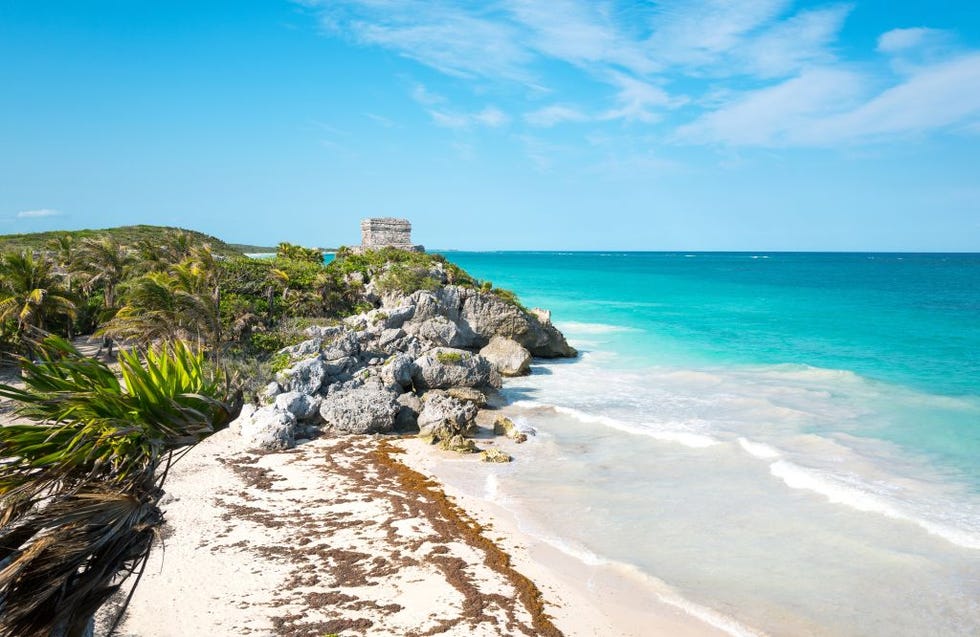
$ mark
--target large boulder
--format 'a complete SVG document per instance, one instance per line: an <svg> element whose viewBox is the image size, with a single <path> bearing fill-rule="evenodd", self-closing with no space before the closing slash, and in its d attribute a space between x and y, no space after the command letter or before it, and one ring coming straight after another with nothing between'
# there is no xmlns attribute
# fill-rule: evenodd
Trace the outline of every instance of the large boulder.
<svg viewBox="0 0 980 637"><path fill-rule="evenodd" d="M501 387L500 376L486 358L461 349L447 348L434 348L415 360L412 376L415 387L420 390L437 389L446 389L452 387Z"/></svg>
<svg viewBox="0 0 980 637"><path fill-rule="evenodd" d="M480 350L480 355L486 358L502 376L521 376L529 373L532 357L529 351L519 343L507 337L497 335L492 337L489 343Z"/></svg>
<svg viewBox="0 0 980 637"><path fill-rule="evenodd" d="M473 344L473 335L467 330L465 334L458 324L445 317L437 315L423 320L410 322L405 325L406 332L426 341L435 346L452 347L467 347Z"/></svg>
<svg viewBox="0 0 980 637"><path fill-rule="evenodd" d="M330 391L323 399L320 408L320 414L327 425L337 431L355 434L380 433L390 432L393 428L400 406L397 402L398 395L372 383L359 386L349 386Z"/></svg>
<svg viewBox="0 0 980 637"><path fill-rule="evenodd" d="M415 311L412 319L403 325L406 332L428 338L433 337L436 344L441 340L454 347L467 348L479 348L487 345L494 336L507 337L523 346L534 356L549 358L577 356L577 352L567 342L562 334L551 324L549 315L541 311L529 312L514 302L493 292L452 285L448 285L435 291L418 291L409 296L392 299L390 302L399 306L414 305ZM426 326L435 317L446 319ZM455 326L455 332L446 324Z"/></svg>
<svg viewBox="0 0 980 637"><path fill-rule="evenodd" d="M259 449L269 451L289 449L295 446L295 431L297 420L295 416L289 412L278 409L274 406L267 406L259 409L250 414L246 419L241 421L238 428L247 448Z"/></svg>
<svg viewBox="0 0 980 637"><path fill-rule="evenodd" d="M361 350L359 340L357 334L350 330L340 330L331 341L324 344L321 353L321 358L326 361L355 357L359 354Z"/></svg>
<svg viewBox="0 0 980 637"><path fill-rule="evenodd" d="M482 292L475 290L465 290L459 312L460 317L486 344L495 336L505 337L517 342L528 350L532 355L546 358L573 357L577 355L576 350L569 345L562 334L549 322L544 322L537 316L533 315L516 304L502 298L491 292Z"/></svg>
<svg viewBox="0 0 980 637"><path fill-rule="evenodd" d="M416 309L414 305L403 305L398 307L386 307L384 310L385 317L383 323L385 329L401 329L405 322L413 317Z"/></svg>
<svg viewBox="0 0 980 637"><path fill-rule="evenodd" d="M292 414L299 420L307 420L315 417L318 413L321 400L319 396L311 396L301 392L295 391L291 391L276 395L274 403L279 410L288 412Z"/></svg>
<svg viewBox="0 0 980 637"><path fill-rule="evenodd" d="M457 399L442 392L433 391L426 393L423 397L421 410L418 415L417 420L419 431L419 436L435 440L446 440L458 435L472 435L476 429L475 419L479 409L474 403Z"/></svg>
<svg viewBox="0 0 980 637"><path fill-rule="evenodd" d="M406 389L412 386L415 364L413 359L409 355L400 353L395 355L385 363L382 369L381 378L387 385Z"/></svg>
<svg viewBox="0 0 980 637"><path fill-rule="evenodd" d="M279 384L285 389L311 395L315 394L320 389L327 374L327 369L323 362L318 357L302 361L279 373L277 377Z"/></svg>
<svg viewBox="0 0 980 637"><path fill-rule="evenodd" d="M298 360L308 358L315 356L319 353L323 343L323 338L318 336L303 341L297 344L279 350L278 354L284 354L289 356L293 360Z"/></svg>

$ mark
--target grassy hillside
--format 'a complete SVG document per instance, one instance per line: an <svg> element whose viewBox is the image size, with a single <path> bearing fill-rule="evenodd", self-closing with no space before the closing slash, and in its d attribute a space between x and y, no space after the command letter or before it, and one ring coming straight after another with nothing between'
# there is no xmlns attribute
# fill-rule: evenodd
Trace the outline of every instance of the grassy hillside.
<svg viewBox="0 0 980 637"><path fill-rule="evenodd" d="M145 225L136 225L103 229L65 230L20 234L0 235L0 252L6 253L27 250L46 250L50 240L65 235L72 235L77 240L89 237L111 236L124 245L132 245L144 239L161 241L167 233L179 230L191 236L195 243L208 243L216 254L228 256L235 256L243 254L242 250L215 237L191 230L161 226ZM274 252L275 248L268 249Z"/></svg>

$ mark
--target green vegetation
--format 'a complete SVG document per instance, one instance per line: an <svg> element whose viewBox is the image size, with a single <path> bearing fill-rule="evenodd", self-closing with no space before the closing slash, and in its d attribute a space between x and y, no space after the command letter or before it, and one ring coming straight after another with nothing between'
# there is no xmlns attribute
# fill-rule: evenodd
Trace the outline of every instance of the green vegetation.
<svg viewBox="0 0 980 637"><path fill-rule="evenodd" d="M89 229L69 231L56 231L22 234L0 235L0 252L5 253L28 251L44 251L50 249L50 242L69 235L75 242L88 238L110 238L123 245L134 246L146 241L150 245L163 245L166 239L176 233L185 233L193 244L209 244L216 255L227 256L242 256L243 252L215 237L194 231L177 228L149 225L135 225L103 229Z"/></svg>
<svg viewBox="0 0 980 637"><path fill-rule="evenodd" d="M143 358L132 352L119 353L121 380L102 362L82 356L66 341L51 335L32 347L39 360L21 359L25 389L0 384L0 396L16 401L18 415L32 423L0 427L0 447L3 457L0 475L0 584L0 635L83 635L98 607L119 588L122 580L143 568L163 516L158 506L169 466L185 451L231 421L241 408L241 393L232 394L221 378L210 372L202 356L181 343L148 350Z"/></svg>
<svg viewBox="0 0 980 637"><path fill-rule="evenodd" d="M307 248L286 242L282 242L278 244L276 252L277 258L282 259L300 261L306 261L314 263L323 263L323 252L315 248Z"/></svg>
<svg viewBox="0 0 980 637"><path fill-rule="evenodd" d="M365 301L365 286L370 285L379 294L435 290L444 283L492 289L492 284L482 284L442 256L393 249L359 252L341 248L330 264L324 264L321 250L281 242L273 259L253 259L243 256L216 239L195 232L148 226L133 226L102 231L81 231L0 237L0 246L17 246L29 249L0 256L0 353L29 354L30 341L37 328L67 337L79 334L98 334L111 354L116 341L144 349L162 343L189 342L216 363L247 369L259 363L281 367L283 360L271 361L272 354L304 339L304 328L316 322L327 323L373 307Z"/></svg>
<svg viewBox="0 0 980 637"><path fill-rule="evenodd" d="M437 352L436 357L439 362L445 364L457 364L463 361L464 358L462 354L457 352Z"/></svg>

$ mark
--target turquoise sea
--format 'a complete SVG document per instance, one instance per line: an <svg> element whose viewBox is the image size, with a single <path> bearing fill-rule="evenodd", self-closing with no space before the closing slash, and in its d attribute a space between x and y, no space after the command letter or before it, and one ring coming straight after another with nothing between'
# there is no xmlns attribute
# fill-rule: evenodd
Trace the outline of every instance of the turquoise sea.
<svg viewBox="0 0 980 637"><path fill-rule="evenodd" d="M536 434L511 465L493 470L485 480L459 471L460 486L510 509L528 531L585 562L632 572L652 593L734 634L807 635L980 635L980 254L914 254L449 252L446 256L478 277L515 291L526 305L544 307L583 355L575 361L538 361L532 376L507 382L508 414Z"/></svg>

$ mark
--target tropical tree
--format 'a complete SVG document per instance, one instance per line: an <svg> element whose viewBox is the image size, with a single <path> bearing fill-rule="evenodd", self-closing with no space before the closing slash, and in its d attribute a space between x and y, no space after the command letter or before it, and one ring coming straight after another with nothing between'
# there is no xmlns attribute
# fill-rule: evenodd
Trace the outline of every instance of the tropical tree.
<svg viewBox="0 0 980 637"><path fill-rule="evenodd" d="M130 282L125 298L125 304L99 332L109 336L126 339L145 346L153 343L189 340L210 351L213 358L217 358L222 338L222 327L220 311L221 291L216 260L209 248L192 249L191 255L165 272L152 272Z"/></svg>
<svg viewBox="0 0 980 637"><path fill-rule="evenodd" d="M233 393L221 377L210 374L202 356L181 342L148 351L143 361L133 352L120 351L121 380L103 363L83 356L65 340L51 336L37 345L40 361L22 360L25 389L0 384L0 395L18 403L17 414L31 423L0 427L0 637L78 637L89 631L94 613L131 574L142 573L157 528L164 519L158 505L169 466L193 445L227 425L241 409L241 391Z"/></svg>
<svg viewBox="0 0 980 637"><path fill-rule="evenodd" d="M96 289L102 289L104 307L108 312L116 308L116 292L119 285L126 277L135 260L134 253L114 239L108 236L100 238L87 238L82 240L74 258L74 270L83 275L83 287L86 293L90 294Z"/></svg>
<svg viewBox="0 0 980 637"><path fill-rule="evenodd" d="M0 321L15 322L17 339L26 345L32 329L45 329L52 318L59 316L75 317L76 307L69 293L64 289L58 276L54 273L52 261L44 257L36 258L28 252L0 256Z"/></svg>
<svg viewBox="0 0 980 637"><path fill-rule="evenodd" d="M166 233L161 239L143 239L137 242L135 250L139 258L137 270L142 273L165 271L191 256L194 249L194 238L188 233L177 229Z"/></svg>

